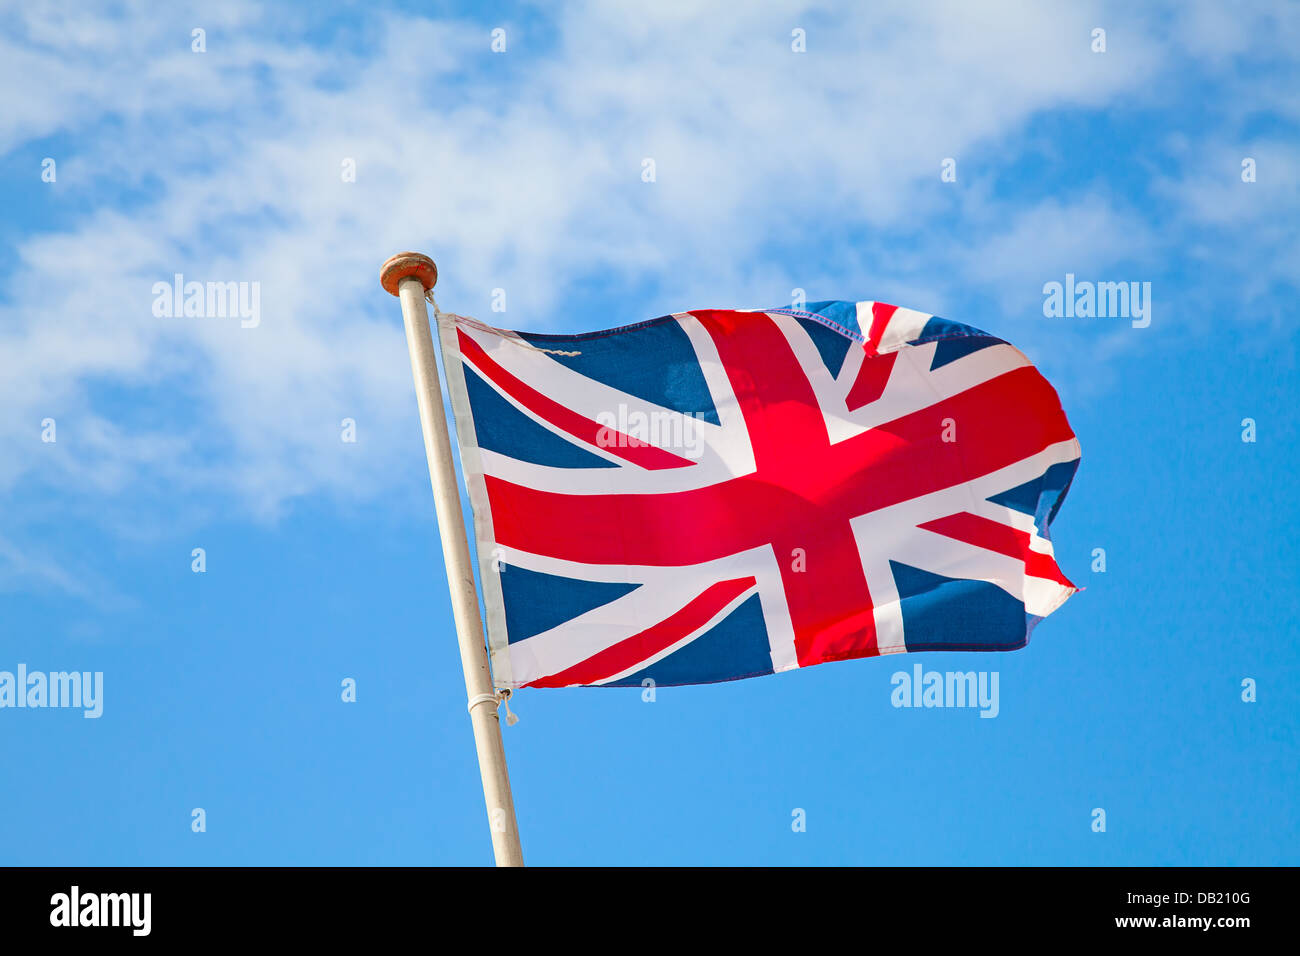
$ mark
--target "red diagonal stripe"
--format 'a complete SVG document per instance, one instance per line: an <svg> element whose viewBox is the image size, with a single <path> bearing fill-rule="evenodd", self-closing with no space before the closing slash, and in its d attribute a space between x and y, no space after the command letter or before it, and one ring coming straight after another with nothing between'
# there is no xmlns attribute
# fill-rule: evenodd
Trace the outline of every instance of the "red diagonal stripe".
<svg viewBox="0 0 1300 956"><path fill-rule="evenodd" d="M1030 549L1031 537L1029 533L985 517L966 512L962 512L918 525L923 529L1023 561L1028 575L1053 581L1068 587L1075 587L1063 574L1052 557Z"/></svg>
<svg viewBox="0 0 1300 956"><path fill-rule="evenodd" d="M868 351L861 364L856 378L847 395L846 403L848 411L853 411L878 399L884 391L896 360L898 353L892 352L877 356Z"/></svg>
<svg viewBox="0 0 1300 956"><path fill-rule="evenodd" d="M549 398L519 379L490 358L482 347L462 330L457 329L461 354L473 363L475 368L504 392L530 411L583 442L602 449L620 458L650 470L657 470L691 466L694 462L586 418ZM603 431L605 440L600 440Z"/></svg>
<svg viewBox="0 0 1300 956"><path fill-rule="evenodd" d="M717 582L659 623L617 643L558 673L530 682L528 687L559 687L594 683L626 671L676 643L705 625L733 600L755 585L755 577L746 577Z"/></svg>
<svg viewBox="0 0 1300 956"><path fill-rule="evenodd" d="M871 327L867 335L869 346L869 351L876 352L888 323L899 307L875 301L872 305L872 320Z"/></svg>

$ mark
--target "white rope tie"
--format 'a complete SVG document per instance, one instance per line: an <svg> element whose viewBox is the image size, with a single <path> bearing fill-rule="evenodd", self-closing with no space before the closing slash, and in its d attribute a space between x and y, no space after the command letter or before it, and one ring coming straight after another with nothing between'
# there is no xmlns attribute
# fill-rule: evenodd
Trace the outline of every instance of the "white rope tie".
<svg viewBox="0 0 1300 956"><path fill-rule="evenodd" d="M426 290L425 297L432 306L436 320L446 317L458 323L483 332L496 335L518 346L538 352L562 356L577 356L583 354L579 351L568 351L538 347L526 341L513 332L488 325L473 318L453 313L444 312L438 307L432 288Z"/></svg>
<svg viewBox="0 0 1300 956"><path fill-rule="evenodd" d="M467 707L468 711L472 715L475 707L484 703L494 703L494 709L504 704L505 708L507 726L512 726L517 723L519 718L510 710L508 701L512 695L512 689L503 689L496 692L479 694L469 699Z"/></svg>

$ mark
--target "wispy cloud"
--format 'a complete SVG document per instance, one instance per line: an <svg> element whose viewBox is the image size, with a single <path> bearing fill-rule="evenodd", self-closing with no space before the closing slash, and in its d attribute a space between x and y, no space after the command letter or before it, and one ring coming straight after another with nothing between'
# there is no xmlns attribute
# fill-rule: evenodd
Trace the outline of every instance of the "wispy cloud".
<svg viewBox="0 0 1300 956"><path fill-rule="evenodd" d="M30 546L21 547L4 536L0 536L0 593L22 592L76 599L104 611L117 611L130 610L136 606L134 600L121 594L98 573L85 566L85 562L76 562L74 567L69 567L66 559L57 558Z"/></svg>

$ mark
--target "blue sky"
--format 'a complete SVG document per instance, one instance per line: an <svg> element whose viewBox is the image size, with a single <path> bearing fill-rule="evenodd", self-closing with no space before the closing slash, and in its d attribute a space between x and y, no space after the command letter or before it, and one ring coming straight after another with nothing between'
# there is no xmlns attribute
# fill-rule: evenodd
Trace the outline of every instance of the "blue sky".
<svg viewBox="0 0 1300 956"><path fill-rule="evenodd" d="M407 247L437 259L441 306L525 331L591 331L693 307L778 307L803 288L809 298L886 300L988 329L1023 348L1056 386L1083 447L1083 464L1052 532L1060 565L1085 590L1040 626L1024 651L855 661L726 685L661 689L652 704L634 690L520 691L505 736L526 859L537 864L1279 864L1300 862L1297 626L1297 280L1300 270L1300 16L1291 4L1119 4L653 5L633 14L613 4L259 6L106 4L66 14L15 2L0 21L0 615L0 669L103 671L105 712L0 709L0 862L27 864L479 864L491 858L399 309L376 281L380 262ZM1001 713L892 708L890 675L919 661L929 670L997 670ZM260 323L153 315L151 286L172 277L261 283ZM1152 283L1152 322L1043 316L1043 285L1078 278ZM356 420L357 442L340 441L341 419ZM493 289L507 290L506 313L490 312ZM191 832L192 809L205 809L207 832ZM195 547L206 549L206 573L190 571ZM1242 701L1242 679L1256 680L1258 701Z"/></svg>

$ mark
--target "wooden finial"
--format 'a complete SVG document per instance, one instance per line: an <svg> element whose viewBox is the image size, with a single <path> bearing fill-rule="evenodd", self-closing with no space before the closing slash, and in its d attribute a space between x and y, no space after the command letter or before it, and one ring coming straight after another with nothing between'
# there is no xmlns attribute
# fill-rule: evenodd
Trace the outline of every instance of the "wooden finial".
<svg viewBox="0 0 1300 956"><path fill-rule="evenodd" d="M438 275L436 264L428 257L422 254L408 251L396 254L388 259L381 268L381 284L386 291L395 296L399 295L399 286L402 280L411 277L417 278L422 284L426 292L435 286Z"/></svg>

